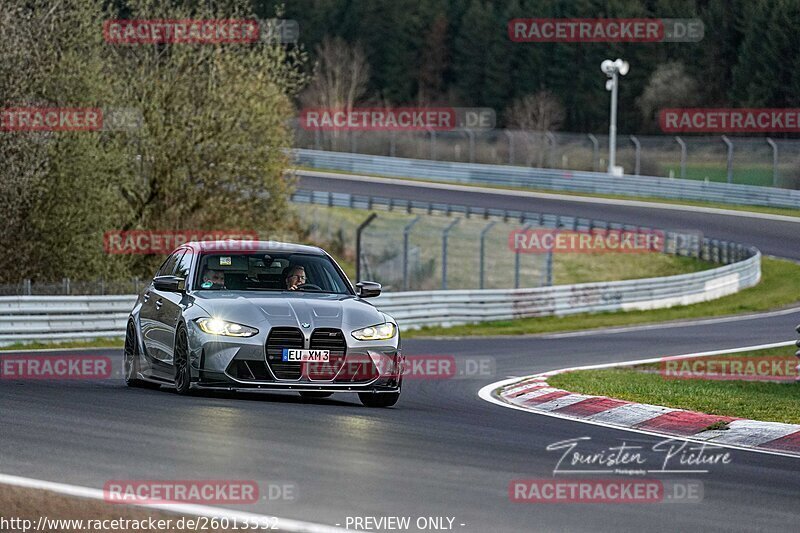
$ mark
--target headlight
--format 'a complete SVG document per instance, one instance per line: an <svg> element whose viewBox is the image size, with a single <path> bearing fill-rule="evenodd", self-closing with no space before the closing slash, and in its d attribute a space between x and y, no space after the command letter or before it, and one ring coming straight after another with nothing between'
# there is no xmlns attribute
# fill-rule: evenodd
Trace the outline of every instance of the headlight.
<svg viewBox="0 0 800 533"><path fill-rule="evenodd" d="M351 335L355 338L362 341L385 340L389 339L395 336L397 329L395 325L387 322L379 325L363 328L352 332Z"/></svg>
<svg viewBox="0 0 800 533"><path fill-rule="evenodd" d="M196 321L198 325L203 332L214 335L230 336L235 337L250 337L257 334L258 330L250 327L216 318L203 318Z"/></svg>

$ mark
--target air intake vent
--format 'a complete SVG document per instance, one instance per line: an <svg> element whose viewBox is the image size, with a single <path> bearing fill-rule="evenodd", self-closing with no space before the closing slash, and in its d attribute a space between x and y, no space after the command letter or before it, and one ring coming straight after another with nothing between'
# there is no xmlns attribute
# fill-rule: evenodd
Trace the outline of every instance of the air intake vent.
<svg viewBox="0 0 800 533"><path fill-rule="evenodd" d="M347 348L345 338L341 330L328 328L320 328L314 330L311 336L310 343L310 349L326 350L330 350L330 361L327 363L307 363L307 371L309 379L318 380L330 380L334 378L341 368L344 363Z"/></svg>
<svg viewBox="0 0 800 533"><path fill-rule="evenodd" d="M287 328L274 328L271 330L266 343L267 363L277 379L294 380L301 378L302 363L296 362L283 362L282 357L283 353L283 349L304 349L304 338L302 332L296 328Z"/></svg>

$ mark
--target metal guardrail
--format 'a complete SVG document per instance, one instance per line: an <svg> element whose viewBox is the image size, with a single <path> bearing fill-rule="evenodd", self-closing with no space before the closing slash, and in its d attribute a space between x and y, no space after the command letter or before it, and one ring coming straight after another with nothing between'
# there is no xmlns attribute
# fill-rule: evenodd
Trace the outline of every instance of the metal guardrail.
<svg viewBox="0 0 800 533"><path fill-rule="evenodd" d="M125 295L103 296L20 296L0 297L0 345L8 345L16 342L81 340L96 338L123 337L128 317L136 299L136 295Z"/></svg>
<svg viewBox="0 0 800 533"><path fill-rule="evenodd" d="M451 325L552 315L560 316L579 313L652 309L703 302L731 294L756 284L760 278L760 253L753 250L753 255L745 260L705 271L668 277L523 289L430 291L386 293L372 301L379 309L395 317L402 328L416 328L427 325ZM0 345L33 341L57 341L124 336L127 317L136 299L135 295L119 296L25 296L0 298Z"/></svg>
<svg viewBox="0 0 800 533"><path fill-rule="evenodd" d="M654 309L703 302L731 294L756 284L760 278L760 252L743 261L703 272L658 278L544 287L530 289L472 290L387 293L374 300L376 307L396 318L402 328L415 328L428 325L452 325L543 316L561 316L582 313Z"/></svg>
<svg viewBox="0 0 800 533"><path fill-rule="evenodd" d="M800 208L800 191L769 187L644 176L624 176L612 177L605 173L466 163L437 161L300 149L295 149L295 163L301 166L380 176L415 178L444 182L508 186L513 187L630 196L639 196L783 208Z"/></svg>

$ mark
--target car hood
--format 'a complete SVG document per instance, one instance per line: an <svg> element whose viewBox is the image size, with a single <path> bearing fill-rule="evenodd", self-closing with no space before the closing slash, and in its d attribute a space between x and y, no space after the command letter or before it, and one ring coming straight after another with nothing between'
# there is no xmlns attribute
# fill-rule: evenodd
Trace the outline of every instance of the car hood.
<svg viewBox="0 0 800 533"><path fill-rule="evenodd" d="M288 291L271 293L244 291L200 291L194 294L194 304L200 307L213 317L262 329L273 327L297 327L311 331L317 327L336 328L348 331L359 328L383 323L388 317L366 302L356 297L348 295L310 293L288 293Z"/></svg>

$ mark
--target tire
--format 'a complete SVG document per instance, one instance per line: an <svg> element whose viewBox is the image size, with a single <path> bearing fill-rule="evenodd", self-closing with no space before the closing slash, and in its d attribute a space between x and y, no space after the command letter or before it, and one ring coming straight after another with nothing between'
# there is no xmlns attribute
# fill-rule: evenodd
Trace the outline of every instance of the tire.
<svg viewBox="0 0 800 533"><path fill-rule="evenodd" d="M307 400L322 399L327 398L333 395L335 393L330 392L306 391L301 391L303 392L298 392L303 400Z"/></svg>
<svg viewBox="0 0 800 533"><path fill-rule="evenodd" d="M191 389L191 372L189 362L188 336L185 327L181 325L176 332L174 354L175 377L174 381L176 392L181 395L188 395Z"/></svg>
<svg viewBox="0 0 800 533"><path fill-rule="evenodd" d="M396 404L400 396L400 392L396 392L394 393L359 393L359 398L363 405L367 407L372 407L379 408L390 407Z"/></svg>
<svg viewBox="0 0 800 533"><path fill-rule="evenodd" d="M145 381L138 378L139 368L139 347L136 336L136 329L133 321L130 321L126 329L126 334L123 355L123 373L125 382L128 387L155 389L161 388L159 384Z"/></svg>

